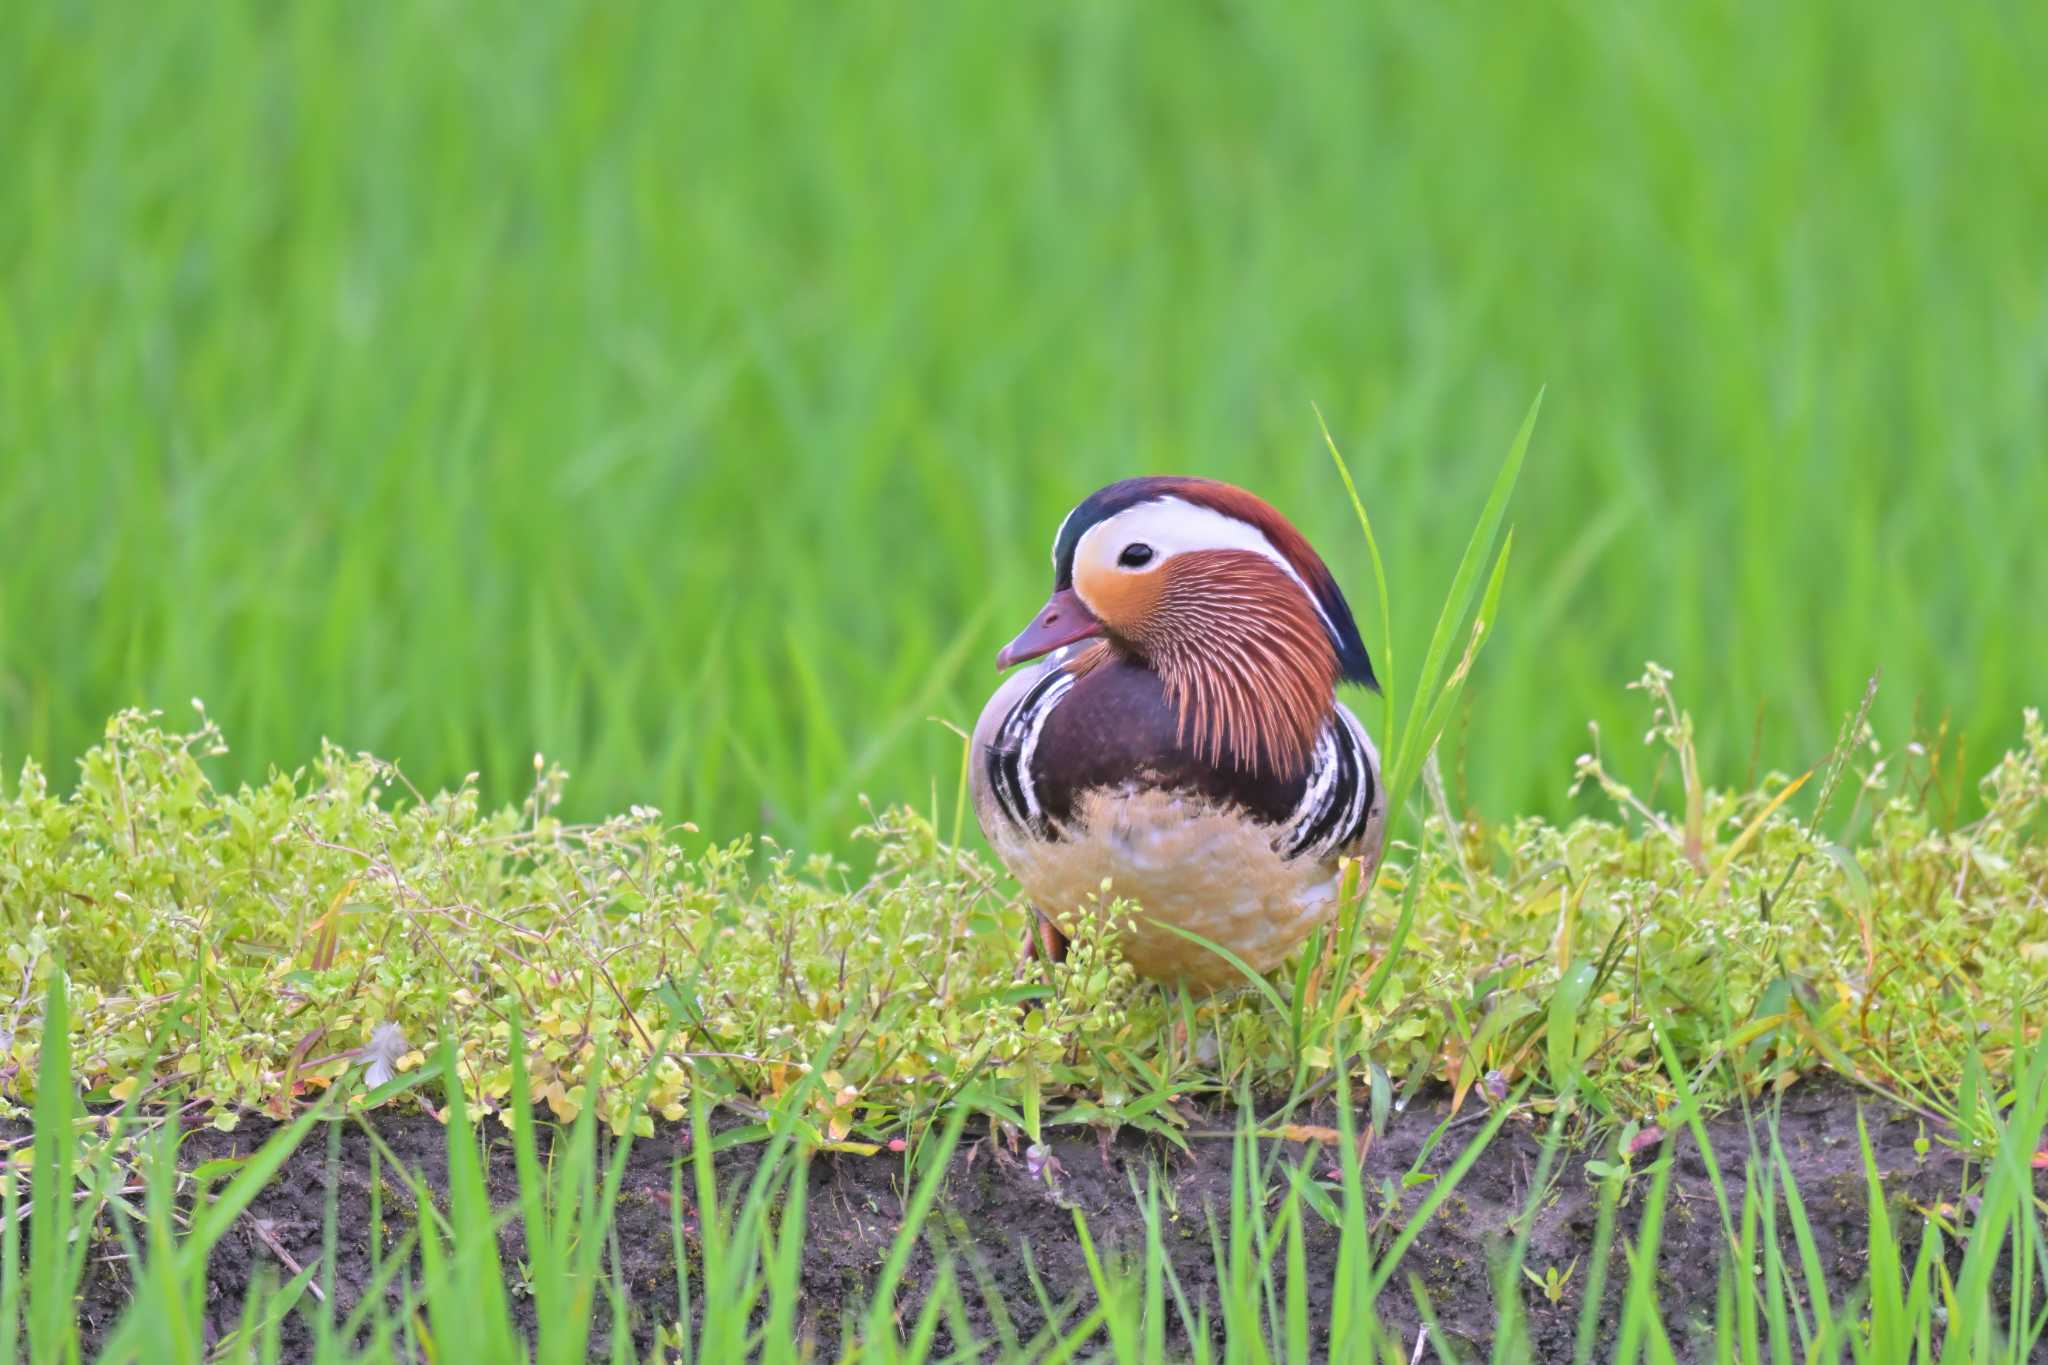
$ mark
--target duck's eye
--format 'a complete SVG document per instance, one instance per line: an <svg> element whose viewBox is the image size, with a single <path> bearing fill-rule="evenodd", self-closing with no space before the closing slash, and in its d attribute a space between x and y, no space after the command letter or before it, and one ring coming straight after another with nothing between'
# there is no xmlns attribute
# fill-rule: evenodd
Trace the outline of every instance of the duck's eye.
<svg viewBox="0 0 2048 1365"><path fill-rule="evenodd" d="M1135 543L1125 546L1118 558L1119 565L1128 568L1140 568L1153 559L1155 553L1151 547L1142 543Z"/></svg>

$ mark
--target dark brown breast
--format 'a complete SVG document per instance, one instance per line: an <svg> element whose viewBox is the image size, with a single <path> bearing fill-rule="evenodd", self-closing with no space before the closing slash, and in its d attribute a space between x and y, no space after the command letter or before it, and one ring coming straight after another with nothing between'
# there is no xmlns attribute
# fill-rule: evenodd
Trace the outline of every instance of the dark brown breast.
<svg viewBox="0 0 2048 1365"><path fill-rule="evenodd" d="M1307 778L1302 772L1286 778L1206 761L1181 742L1175 710L1166 697L1161 678L1148 667L1114 657L1081 676L1048 716L1032 757L1031 776L1044 814L1057 824L1070 820L1080 794L1096 787L1116 788L1131 783L1183 791L1239 807L1257 821L1277 825L1289 820L1303 800Z"/></svg>

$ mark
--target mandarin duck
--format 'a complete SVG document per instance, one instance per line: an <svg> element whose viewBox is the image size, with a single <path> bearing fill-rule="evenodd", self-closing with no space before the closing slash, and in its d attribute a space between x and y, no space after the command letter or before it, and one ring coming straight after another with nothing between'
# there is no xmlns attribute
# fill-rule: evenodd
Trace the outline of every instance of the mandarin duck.
<svg viewBox="0 0 2048 1365"><path fill-rule="evenodd" d="M987 703L974 730L970 773L977 818L995 853L1020 883L1038 918L1027 950L1059 957L1067 944L1059 920L1122 900L1137 911L1119 927L1121 952L1140 975L1205 991L1242 979L1228 960L1161 926L1175 925L1233 951L1254 971L1267 972L1336 911L1342 860L1357 858L1369 877L1382 852L1386 812L1375 746L1336 693L1341 682L1377 689L1369 658L1343 593L1309 542L1268 502L1231 484L1191 477L1144 477L1114 483L1085 498L1062 521L1053 543L1054 592L1030 624L997 655L999 670L1038 661L1006 679Z"/></svg>

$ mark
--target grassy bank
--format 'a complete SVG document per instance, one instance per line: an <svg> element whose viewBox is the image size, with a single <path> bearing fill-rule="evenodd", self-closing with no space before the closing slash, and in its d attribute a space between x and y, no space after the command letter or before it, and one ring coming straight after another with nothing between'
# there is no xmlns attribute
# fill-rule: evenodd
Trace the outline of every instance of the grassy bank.
<svg viewBox="0 0 2048 1365"><path fill-rule="evenodd" d="M61 1043L40 1056L34 1136L14 1141L0 1183L0 1340L40 1361L415 1361L1139 1361L1492 1360L2023 1362L2045 1336L2048 1251L2035 1174L2048 1122L2048 1047L2017 1057L2010 1089L1982 1103L1986 1150L1959 1168L1918 1140L1901 1176L1897 1140L1853 1112L1854 1154L1844 1161L1812 1150L1848 1141L1850 1113L1805 1132L1766 1106L1752 1125L1706 1124L1679 1070L1672 1131L1628 1132L1598 1160L1568 1155L1562 1109L1541 1129L1503 1103L1479 1130L1444 1119L1422 1143L1400 1184L1363 1175L1375 1146L1340 1079L1332 1128L1270 1131L1244 1113L1217 1181L1197 1182L1181 1160L1128 1161L1107 1209L1038 1144L1005 1175L970 1168L1002 1159L1000 1127L962 1153L964 1112L856 1181L868 1216L846 1205L849 1182L802 1137L831 1083L813 1073L779 1100L754 1140L712 1128L699 1105L680 1154L638 1162L631 1136L607 1144L590 1109L558 1128L533 1106L524 1067L513 1067L507 1136L476 1130L446 1048L441 1120L413 1136L323 1103L257 1145L220 1154L135 1104L81 1123ZM971 1189L1005 1185L1032 1217L1001 1228L963 1224L953 1206ZM1499 1228L1470 1230L1475 1168L1520 1168ZM1547 1207L1577 1205L1574 1236L1539 1236ZM62 1021L68 1001L60 978L46 995L45 1018Z"/></svg>

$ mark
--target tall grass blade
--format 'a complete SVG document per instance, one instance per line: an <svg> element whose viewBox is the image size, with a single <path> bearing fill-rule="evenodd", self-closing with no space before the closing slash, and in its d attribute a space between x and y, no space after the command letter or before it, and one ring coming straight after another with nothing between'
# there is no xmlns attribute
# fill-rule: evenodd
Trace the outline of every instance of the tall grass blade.
<svg viewBox="0 0 2048 1365"><path fill-rule="evenodd" d="M31 1358L42 1363L78 1358L72 1303L77 1281L71 1273L72 1213L73 1102L69 1058L69 1013L65 977L61 968L52 970L46 990L38 1060L31 1176L31 1218L28 1277L28 1338Z"/></svg>

